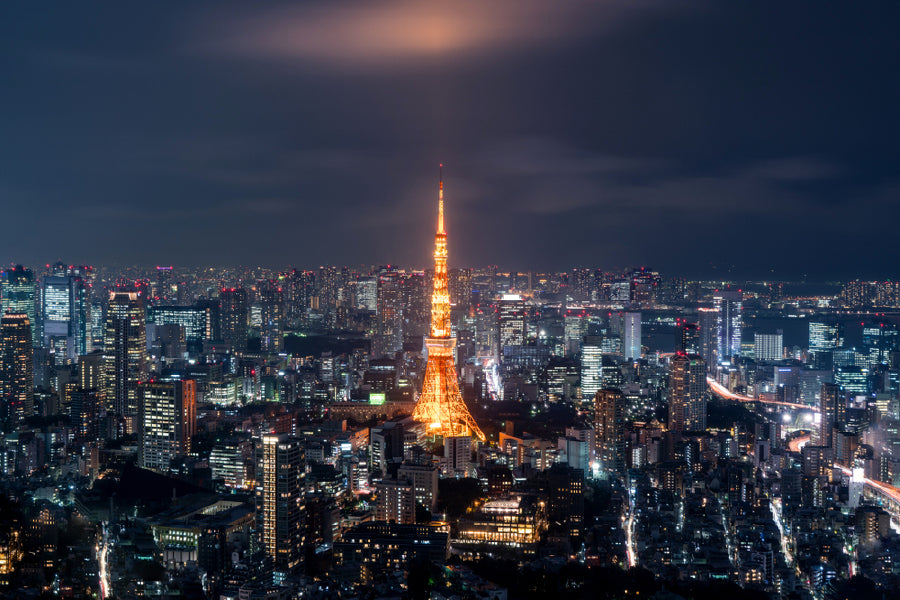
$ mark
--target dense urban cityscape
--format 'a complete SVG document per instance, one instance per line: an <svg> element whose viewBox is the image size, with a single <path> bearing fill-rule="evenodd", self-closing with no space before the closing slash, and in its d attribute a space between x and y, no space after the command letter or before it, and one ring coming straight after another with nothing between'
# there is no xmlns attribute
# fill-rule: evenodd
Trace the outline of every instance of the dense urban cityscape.
<svg viewBox="0 0 900 600"><path fill-rule="evenodd" d="M641 267L617 272L579 266L561 274L449 267L444 190L440 180L433 268L323 266L313 270L142 268L112 270L59 263L38 269L10 265L0 277L0 387L2 391L0 581L6 597L123 598L518 598L562 591L577 597L735 593L738 597L823 598L852 593L895 594L900 564L900 282L855 281L817 286L779 282L694 282Z"/></svg>
<svg viewBox="0 0 900 600"><path fill-rule="evenodd" d="M14 600L644 600L900 600L900 117L900 3L655 0L298 0L93 3L5 1L0 12L0 493L0 598Z"/></svg>

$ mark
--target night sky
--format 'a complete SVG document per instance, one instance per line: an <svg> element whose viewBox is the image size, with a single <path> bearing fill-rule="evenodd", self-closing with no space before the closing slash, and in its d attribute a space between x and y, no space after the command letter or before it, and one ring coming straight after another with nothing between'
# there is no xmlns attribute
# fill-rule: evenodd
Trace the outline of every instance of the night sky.
<svg viewBox="0 0 900 600"><path fill-rule="evenodd" d="M439 161L444 163L451 265L496 265L513 269L650 266L666 274L776 278L898 277L900 202L900 5L895 2L746 2L479 0L322 1L318 2L48 2L5 2L0 13L0 196L3 208L1 262L127 264L316 266L394 263L425 268L431 260Z"/></svg>

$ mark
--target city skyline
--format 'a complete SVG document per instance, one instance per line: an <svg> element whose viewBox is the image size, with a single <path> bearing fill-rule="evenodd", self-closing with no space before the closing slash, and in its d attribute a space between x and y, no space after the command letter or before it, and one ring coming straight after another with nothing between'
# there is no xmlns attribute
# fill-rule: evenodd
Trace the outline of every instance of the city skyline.
<svg viewBox="0 0 900 600"><path fill-rule="evenodd" d="M898 8L891 4L725 3L708 0L456 0L275 0L264 3L200 0L191 3L7 4L1 24L0 197L5 203L0 272L0 596L14 600L268 600L390 598L413 600L646 598L764 600L900 599L900 274L895 224L900 220Z"/></svg>
<svg viewBox="0 0 900 600"><path fill-rule="evenodd" d="M1 124L6 141L0 191L20 221L35 226L11 229L0 247L12 261L35 265L61 258L85 264L300 265L379 263L421 264L430 238L415 227L429 216L434 167L446 163L451 222L462 247L450 266L496 264L506 269L564 270L576 265L611 267L643 264L686 276L817 280L898 276L889 258L899 249L890 228L898 216L894 109L900 86L886 75L897 70L896 7L881 3L869 12L839 5L824 12L809 4L736 6L707 3L611 2L595 7L535 2L448 5L390 0L379 14L356 1L333 13L317 2L249 8L239 4L105 7L92 14L67 5L40 12L28 5L12 5L2 30L10 58L0 73L9 84ZM134 244L135 224L157 234L149 244Z"/></svg>

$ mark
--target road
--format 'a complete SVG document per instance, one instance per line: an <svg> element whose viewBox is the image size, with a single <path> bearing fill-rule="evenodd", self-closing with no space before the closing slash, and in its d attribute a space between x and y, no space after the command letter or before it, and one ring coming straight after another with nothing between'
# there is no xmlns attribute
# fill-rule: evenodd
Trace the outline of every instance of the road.
<svg viewBox="0 0 900 600"><path fill-rule="evenodd" d="M628 487L628 499L629 505L628 516L623 524L626 536L626 550L628 565L630 567L635 567L637 564L637 558L634 543L634 515L635 511L634 496L634 488Z"/></svg>
<svg viewBox="0 0 900 600"><path fill-rule="evenodd" d="M875 490L894 501L900 508L900 488L874 480L867 478L863 478L863 484ZM810 434L806 434L792 439L788 444L789 450L793 452L799 452L803 446L810 442ZM839 469L846 475L852 475L851 469L839 465L834 466Z"/></svg>
<svg viewBox="0 0 900 600"><path fill-rule="evenodd" d="M815 413L819 412L818 408L807 405L796 403L784 402L760 398L754 398L747 396L733 393L709 376L707 380L710 390L717 395L724 398L744 402L757 402L765 404L783 406L797 409L808 410Z"/></svg>
<svg viewBox="0 0 900 600"><path fill-rule="evenodd" d="M109 577L107 563L107 559L109 542L105 523L102 524L102 539L98 554L100 585L100 599L104 600L109 597Z"/></svg>
<svg viewBox="0 0 900 600"><path fill-rule="evenodd" d="M900 507L900 489L894 486L870 479L864 477L863 483L888 497ZM852 474L850 469L839 465L834 466L838 468L845 474L848 475Z"/></svg>
<svg viewBox="0 0 900 600"><path fill-rule="evenodd" d="M800 452L803 446L809 443L811 438L810 434L806 434L794 438L788 443L788 447L791 452Z"/></svg>

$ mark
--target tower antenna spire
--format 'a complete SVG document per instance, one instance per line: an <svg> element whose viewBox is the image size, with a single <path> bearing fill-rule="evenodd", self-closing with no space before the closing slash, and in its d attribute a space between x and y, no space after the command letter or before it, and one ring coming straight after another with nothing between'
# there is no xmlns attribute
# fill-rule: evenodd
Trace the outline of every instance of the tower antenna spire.
<svg viewBox="0 0 900 600"><path fill-rule="evenodd" d="M439 204L438 227L438 233L444 233L444 209L443 192L442 169L443 166L441 162L439 165Z"/></svg>

